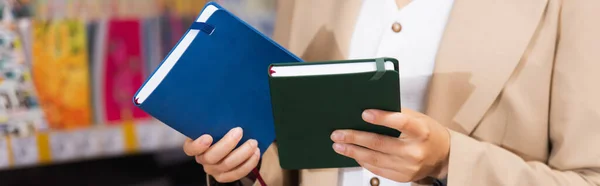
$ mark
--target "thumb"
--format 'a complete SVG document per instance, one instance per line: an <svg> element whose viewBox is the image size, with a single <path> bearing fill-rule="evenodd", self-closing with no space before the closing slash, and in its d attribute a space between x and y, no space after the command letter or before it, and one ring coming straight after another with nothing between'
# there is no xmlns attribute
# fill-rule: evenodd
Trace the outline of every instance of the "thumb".
<svg viewBox="0 0 600 186"><path fill-rule="evenodd" d="M403 113L386 111L374 109L368 109L363 112L362 116L365 121L377 125L384 126L390 128L395 129L401 132L406 136L419 137L427 134L426 125L412 112Z"/></svg>

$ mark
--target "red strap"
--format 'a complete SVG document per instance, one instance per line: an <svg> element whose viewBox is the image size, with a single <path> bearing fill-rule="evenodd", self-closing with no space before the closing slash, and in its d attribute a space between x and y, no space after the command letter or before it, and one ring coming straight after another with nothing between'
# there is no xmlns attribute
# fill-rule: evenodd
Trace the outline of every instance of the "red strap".
<svg viewBox="0 0 600 186"><path fill-rule="evenodd" d="M262 186L267 186L267 185L261 176L258 169L256 168L255 167L252 171L255 175L257 178L257 179L261 185Z"/></svg>

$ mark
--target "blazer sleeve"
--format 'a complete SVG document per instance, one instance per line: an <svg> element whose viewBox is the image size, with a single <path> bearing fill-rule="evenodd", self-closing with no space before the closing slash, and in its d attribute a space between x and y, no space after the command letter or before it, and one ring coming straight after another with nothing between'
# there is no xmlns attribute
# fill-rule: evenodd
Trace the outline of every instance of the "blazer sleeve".
<svg viewBox="0 0 600 186"><path fill-rule="evenodd" d="M557 45L554 63L549 115L549 135L551 146L548 162L525 161L518 156L504 149L494 145L478 141L459 133L451 131L451 145L449 169L447 180L449 186L467 185L497 185L528 186L532 185L559 186L574 185L572 186L600 185L600 45L600 0L563 0L559 21Z"/></svg>

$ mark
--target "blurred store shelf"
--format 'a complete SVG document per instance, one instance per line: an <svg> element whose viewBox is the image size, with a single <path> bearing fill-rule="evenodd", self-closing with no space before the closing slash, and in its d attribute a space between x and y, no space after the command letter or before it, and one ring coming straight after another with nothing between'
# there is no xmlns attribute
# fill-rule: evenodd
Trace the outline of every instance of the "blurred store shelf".
<svg viewBox="0 0 600 186"><path fill-rule="evenodd" d="M134 108L130 99L148 74L152 72L183 34L208 0L88 0L66 1L30 0L0 0L0 171L12 170L43 165L51 165L131 155L155 153L170 149L180 152L185 136ZM266 35L271 35L275 16L275 0L215 0ZM140 51L126 53L118 51ZM128 40L132 35L135 40Z"/></svg>
<svg viewBox="0 0 600 186"><path fill-rule="evenodd" d="M163 124L155 121L148 121L142 123L117 125L113 126L94 127L68 131L58 131L40 132L34 135L23 137L18 137L6 136L0 140L0 169L16 168L27 167L40 164L46 164L61 163L85 160L95 158L100 158L130 154L153 152L162 149L180 148L186 137Z"/></svg>

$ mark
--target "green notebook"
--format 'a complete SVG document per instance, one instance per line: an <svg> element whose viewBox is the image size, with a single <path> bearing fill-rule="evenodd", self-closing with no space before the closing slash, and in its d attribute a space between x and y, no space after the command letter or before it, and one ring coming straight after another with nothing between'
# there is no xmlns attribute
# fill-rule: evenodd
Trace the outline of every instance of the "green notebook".
<svg viewBox="0 0 600 186"><path fill-rule="evenodd" d="M355 160L338 154L332 149L331 133L337 129L352 129L366 131L397 137L401 134L396 130L367 123L361 117L363 110L371 108L392 111L400 111L400 95L398 65L398 60L391 58L378 58L376 59L368 59L337 61L294 63L282 63L272 64L269 68L269 77L271 97L280 162L281 167L285 169L305 169L354 167L359 166Z"/></svg>

